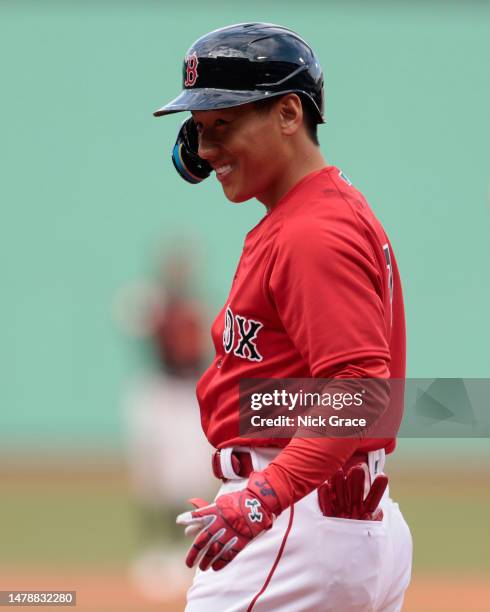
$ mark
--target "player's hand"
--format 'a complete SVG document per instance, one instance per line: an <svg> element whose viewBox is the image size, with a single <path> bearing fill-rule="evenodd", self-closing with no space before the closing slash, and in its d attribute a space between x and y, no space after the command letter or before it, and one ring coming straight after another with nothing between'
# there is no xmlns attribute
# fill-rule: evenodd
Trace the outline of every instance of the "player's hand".
<svg viewBox="0 0 490 612"><path fill-rule="evenodd" d="M252 476L246 489L223 495L217 498L214 504L207 504L204 500L198 499L189 500L197 509L177 516L177 523L186 527L186 535L196 537L186 557L186 563L189 568L198 565L200 569L204 571L211 567L215 570L219 570L226 566L250 541L264 531L272 527L274 516L272 512L257 495L253 481ZM257 477L257 473L251 475Z"/></svg>
<svg viewBox="0 0 490 612"><path fill-rule="evenodd" d="M383 517L383 512L378 506L389 482L386 475L378 475L374 480L366 495L365 489L366 477L366 465L359 464L354 466L345 474L343 470L339 470L330 480L319 487L318 492L319 503L322 513L326 516L351 519L381 521Z"/></svg>

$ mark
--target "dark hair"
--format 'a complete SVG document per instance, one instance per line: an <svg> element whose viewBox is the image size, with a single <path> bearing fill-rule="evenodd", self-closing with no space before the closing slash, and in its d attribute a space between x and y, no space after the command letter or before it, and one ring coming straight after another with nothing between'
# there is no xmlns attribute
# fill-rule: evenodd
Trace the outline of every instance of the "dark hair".
<svg viewBox="0 0 490 612"><path fill-rule="evenodd" d="M319 146L319 140L318 140L316 115L312 109L310 101L300 95L303 111L303 120L309 137L315 145ZM275 96L275 97L257 101L253 103L255 108L259 112L269 112L272 107L281 96Z"/></svg>

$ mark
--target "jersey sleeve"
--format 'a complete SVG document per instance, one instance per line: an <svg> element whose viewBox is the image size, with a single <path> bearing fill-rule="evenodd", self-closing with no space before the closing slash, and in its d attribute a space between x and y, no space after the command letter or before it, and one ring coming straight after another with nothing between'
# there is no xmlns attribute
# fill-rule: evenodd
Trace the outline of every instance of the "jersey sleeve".
<svg viewBox="0 0 490 612"><path fill-rule="evenodd" d="M284 226L278 238L269 283L269 289L280 319L287 333L309 366L312 378L388 378L390 355L383 301L383 281L371 246L353 217L346 216L324 220L320 223L309 218ZM277 497L274 511L279 512L300 499L333 475L357 450L360 440L353 438L307 438L294 437L264 472Z"/></svg>
<svg viewBox="0 0 490 612"><path fill-rule="evenodd" d="M271 510L277 514L309 493L326 480L332 477L335 472L343 466L358 449L360 439L353 437L328 438L324 437L312 438L294 437L264 471L264 475L276 494L276 504ZM366 378L370 377L386 379L389 375L386 361L378 359L366 359L352 364L345 364L334 373L329 374L333 379L340 378Z"/></svg>
<svg viewBox="0 0 490 612"><path fill-rule="evenodd" d="M383 305L383 281L370 244L354 216L345 214L320 219L306 218L287 220L278 235L273 256L268 287L277 312L286 332L310 368L311 377L327 378L343 364L366 358L389 360L390 356Z"/></svg>

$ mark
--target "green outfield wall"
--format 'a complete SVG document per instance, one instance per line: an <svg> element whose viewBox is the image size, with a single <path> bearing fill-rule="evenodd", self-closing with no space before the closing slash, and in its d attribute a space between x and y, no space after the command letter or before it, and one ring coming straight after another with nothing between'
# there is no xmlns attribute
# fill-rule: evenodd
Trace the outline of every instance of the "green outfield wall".
<svg viewBox="0 0 490 612"><path fill-rule="evenodd" d="M196 264L199 292L213 313L224 301L246 232L262 217L262 207L254 201L235 206L226 202L215 179L198 186L187 185L177 176L170 162L170 150L181 116L153 119L152 111L179 92L182 56L195 37L229 23L256 20L280 23L299 31L319 53L325 73L327 124L319 129L322 150L330 163L340 166L367 198L388 231L398 259L405 291L408 333L408 374L415 377L490 377L490 205L489 112L490 2L302 2L284 9L284 2L53 2L0 2L1 109L0 116L1 285L0 400L0 445L4 448L117 448L121 441L121 399L128 384L145 366L141 348L122 334L113 317L113 301L120 288L151 273L154 251L179 236L189 236L199 246Z"/></svg>

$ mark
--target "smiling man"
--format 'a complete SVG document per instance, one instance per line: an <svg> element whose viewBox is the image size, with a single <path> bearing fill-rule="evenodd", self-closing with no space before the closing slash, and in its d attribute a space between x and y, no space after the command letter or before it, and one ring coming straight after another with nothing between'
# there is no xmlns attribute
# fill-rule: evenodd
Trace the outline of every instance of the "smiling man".
<svg viewBox="0 0 490 612"><path fill-rule="evenodd" d="M330 379L341 386L348 379L403 379L405 375L405 333L403 299L397 265L387 236L361 193L337 167L327 165L318 145L317 125L324 122L323 73L315 53L301 37L284 27L252 22L215 30L194 42L185 57L182 94L154 113L158 116L187 110L192 114L181 126L171 157L178 172L188 183L198 183L214 172L227 198L236 204L255 198L265 205L268 214L248 234L228 299L214 322L212 332L216 355L196 387L204 433L216 449L210 469L223 483L213 503L191 499L196 509L177 518L194 540L185 562L199 568L187 597L187 612L277 611L388 612L400 610L410 578L412 548L411 535L397 505L390 499L383 470L386 454L394 451L396 430L385 438L308 436L285 438L243 438L239 426L239 381L245 379Z"/></svg>
<svg viewBox="0 0 490 612"><path fill-rule="evenodd" d="M214 170L227 198L232 202L239 203L255 197L271 210L285 193L307 174L325 167L325 162L319 148L307 133L305 113L312 112L303 107L300 97L295 92L268 101L251 103L236 107L214 111L196 111L192 113L199 139L198 155L209 163Z"/></svg>

